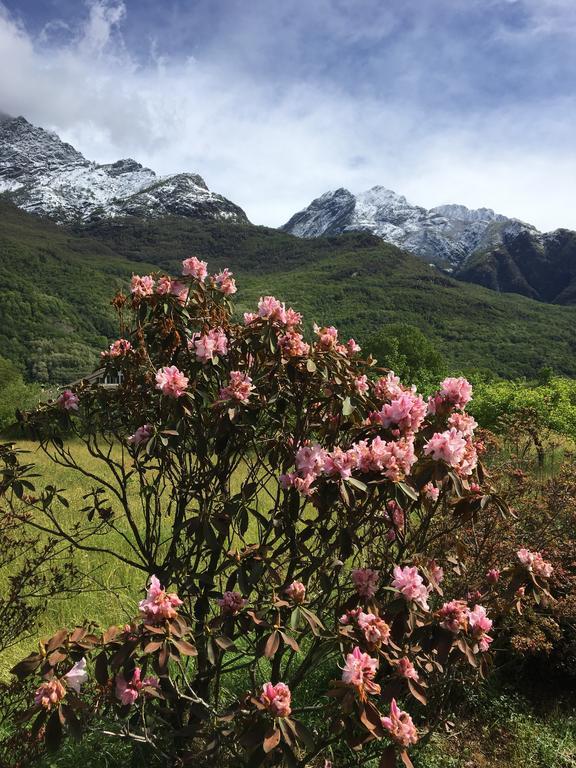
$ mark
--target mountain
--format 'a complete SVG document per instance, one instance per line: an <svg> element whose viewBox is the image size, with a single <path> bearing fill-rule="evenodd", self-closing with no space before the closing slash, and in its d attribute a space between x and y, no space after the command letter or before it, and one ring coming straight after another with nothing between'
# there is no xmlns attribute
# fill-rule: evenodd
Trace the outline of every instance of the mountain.
<svg viewBox="0 0 576 768"><path fill-rule="evenodd" d="M60 223L129 216L152 217L170 215L241 222L248 222L243 210L222 196L210 191L200 175L188 173L160 176L131 159L123 159L111 164L98 164L88 160L72 146L62 141L56 134L32 125L23 117L12 118L0 115L0 194L28 212L47 216Z"/></svg>
<svg viewBox="0 0 576 768"><path fill-rule="evenodd" d="M0 201L0 355L15 361L30 379L63 383L76 379L97 365L98 353L118 334L110 300L117 289L127 290L131 274L161 269L177 273L182 259L193 254L205 259L213 271L229 265L238 277L239 292L235 298L238 313L254 308L260 296L273 293L305 313L309 335L313 322L336 324L344 337L354 336L361 341L387 323L400 322L418 326L441 350L454 370L487 369L504 377L531 376L542 366L551 366L556 372L576 377L576 308L549 305L519 296L505 295L451 278L417 258L363 231L306 240L272 229L240 223L173 216L153 218L101 219L69 228L30 214Z"/></svg>
<svg viewBox="0 0 576 768"><path fill-rule="evenodd" d="M451 268L456 268L463 264L472 252L486 250L500 243L505 235L535 228L514 219L510 219L487 208L471 210L461 205L445 205L429 209L409 203L405 197L381 186L377 186L355 196L344 188L328 192L316 199L305 209L294 215L281 229L300 237L311 237L360 230L371 232L387 242L410 251L427 260Z"/></svg>
<svg viewBox="0 0 576 768"><path fill-rule="evenodd" d="M518 293L542 301L560 304L576 304L576 232L565 229L559 229L549 233L543 233L526 229L514 235L506 235L498 246L487 250L473 253L455 275L460 279L476 283L497 291Z"/></svg>
<svg viewBox="0 0 576 768"><path fill-rule="evenodd" d="M563 229L543 234L530 224L498 214L489 208L469 209L462 205L444 205L429 209L409 203L406 198L384 187L378 186L356 195L343 188L331 191L314 200L308 207L294 215L281 229L297 236L307 238L357 231L371 232L385 241L411 252L462 280L477 283L496 291L517 293L546 302L576 304L576 233Z"/></svg>

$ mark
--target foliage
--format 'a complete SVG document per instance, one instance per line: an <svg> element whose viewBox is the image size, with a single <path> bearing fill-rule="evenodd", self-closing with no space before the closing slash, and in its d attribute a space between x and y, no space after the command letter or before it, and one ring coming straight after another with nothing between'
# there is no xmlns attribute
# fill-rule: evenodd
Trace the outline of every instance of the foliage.
<svg viewBox="0 0 576 768"><path fill-rule="evenodd" d="M395 371L402 380L410 381L418 385L423 390L431 389L442 376L446 374L446 362L438 347L415 326L404 323L390 323L383 326L378 332L367 338L364 345L365 351L370 353L379 361Z"/></svg>
<svg viewBox="0 0 576 768"><path fill-rule="evenodd" d="M70 506L64 489L49 485L23 497L13 486L12 513L17 520L67 546L125 560L150 581L137 618L103 632L90 625L60 630L12 670L18 679L9 696L27 696L29 706L16 717L23 731L20 743L57 750L65 736L78 736L97 728L129 740L167 764L312 766L332 756L342 765L363 748L386 768L400 758L409 767L408 748L445 720L452 688L489 672L491 632L518 603L518 588L528 601L546 599L551 568L538 552L520 551L518 563L505 552L498 589L491 588L469 527L479 519L492 521L488 538L507 511L503 500L487 484L477 456L473 420L464 412L472 390L465 378L447 378L428 402L394 376L362 360L355 340L342 343L335 327L316 328L314 344L303 341L301 316L269 295L238 325L228 299L237 289L228 269L209 277L204 263L192 258L184 262L183 275L175 280L159 274L132 278L132 297L116 296L122 335L102 356L105 368L123 373L117 390L84 383L26 417L48 456L86 479L85 505L65 523L61 509ZM84 444L102 471L87 470L64 437L71 434ZM112 548L111 535L126 541L128 558ZM477 581L477 591L470 592L471 574Z"/></svg>
<svg viewBox="0 0 576 768"><path fill-rule="evenodd" d="M263 294L273 291L284 296L311 320L305 331L310 335L313 320L321 324L336 321L343 332L364 340L389 323L409 324L420 329L446 356L448 367L456 370L483 369L507 377L528 376L546 364L563 376L576 376L574 333L576 308L548 305L518 296L505 295L454 280L415 257L386 244L366 232L307 240L262 227L174 217L146 220L137 219L102 221L68 230L0 203L0 351L24 369L28 378L55 383L69 383L92 369L102 346L114 336L113 310L106 304L110 289L126 285L132 272L145 262L167 269L175 268L179 260L195 253L221 267L230 263L243 281L243 300L238 309L245 310Z"/></svg>
<svg viewBox="0 0 576 768"><path fill-rule="evenodd" d="M16 421L16 410L21 409L29 409L37 403L40 397L40 388L36 385L30 385L25 383L19 371L13 363L0 357L0 430L4 430Z"/></svg>
<svg viewBox="0 0 576 768"><path fill-rule="evenodd" d="M576 381L555 376L536 382L518 381L513 382L499 381L479 383L475 388L475 398L469 409L483 426L500 432L507 429L508 419L517 416L523 416L525 423L530 417L535 431L549 430L576 439Z"/></svg>

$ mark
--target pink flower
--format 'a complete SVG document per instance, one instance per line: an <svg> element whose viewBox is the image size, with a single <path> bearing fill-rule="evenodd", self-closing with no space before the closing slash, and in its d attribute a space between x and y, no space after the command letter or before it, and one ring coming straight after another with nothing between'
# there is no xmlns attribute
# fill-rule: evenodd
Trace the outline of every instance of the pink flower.
<svg viewBox="0 0 576 768"><path fill-rule="evenodd" d="M255 388L252 383L252 379L245 373L238 371L231 371L228 385L220 389L219 396L221 400L235 400L243 404L247 404L251 395Z"/></svg>
<svg viewBox="0 0 576 768"><path fill-rule="evenodd" d="M500 569L494 568L489 570L486 574L486 580L491 584L495 584L499 581L500 577Z"/></svg>
<svg viewBox="0 0 576 768"><path fill-rule="evenodd" d="M441 384L440 394L445 402L456 408L461 409L465 407L472 397L472 386L465 378L461 377L457 378L449 377L444 380Z"/></svg>
<svg viewBox="0 0 576 768"><path fill-rule="evenodd" d="M288 717L291 713L291 692L287 685L281 682L273 685L270 681L263 686L262 693L260 697L260 701L274 717L278 717L283 718Z"/></svg>
<svg viewBox="0 0 576 768"><path fill-rule="evenodd" d="M544 560L540 552L532 552L524 548L517 551L517 556L520 562L529 572L533 572L534 575L546 579L550 578L553 572L553 566L548 562Z"/></svg>
<svg viewBox="0 0 576 768"><path fill-rule="evenodd" d="M440 620L440 626L447 630L456 634L461 630L466 628L468 616L468 607L465 601L459 600L454 600L445 603L437 613L437 615Z"/></svg>
<svg viewBox="0 0 576 768"><path fill-rule="evenodd" d="M390 635L390 627L384 620L372 613L365 613L360 611L357 617L357 622L359 627L363 633L366 641L369 645L377 646L388 643Z"/></svg>
<svg viewBox="0 0 576 768"><path fill-rule="evenodd" d="M369 390L368 379L366 374L359 376L354 379L354 385L355 389L358 394L365 394Z"/></svg>
<svg viewBox="0 0 576 768"><path fill-rule="evenodd" d="M324 469L327 452L316 443L311 446L303 446L297 452L295 458L295 464L299 473L303 475L310 475L318 476Z"/></svg>
<svg viewBox="0 0 576 768"><path fill-rule="evenodd" d="M244 324L248 325L252 323L256 320L257 320L259 316L257 313L249 312L245 312L243 316Z"/></svg>
<svg viewBox="0 0 576 768"><path fill-rule="evenodd" d="M189 348L194 348L197 359L203 363L215 361L216 356L225 356L228 352L228 338L221 328L216 329L212 329L205 334L194 334L188 344Z"/></svg>
<svg viewBox="0 0 576 768"><path fill-rule="evenodd" d="M365 692L375 694L380 693L380 686L372 682L375 676L378 668L378 660L373 658L368 654L361 651L360 647L356 646L351 653L347 654L344 667L342 673L342 678L343 682L356 688L362 696Z"/></svg>
<svg viewBox="0 0 576 768"><path fill-rule="evenodd" d="M437 564L435 560L431 560L428 565L428 569L431 576L438 585L443 581L444 577L444 572L442 567Z"/></svg>
<svg viewBox="0 0 576 768"><path fill-rule="evenodd" d="M35 693L34 699L35 703L47 710L50 710L54 706L58 705L66 695L66 690L60 681L55 679L44 682L39 686Z"/></svg>
<svg viewBox="0 0 576 768"><path fill-rule="evenodd" d="M453 427L465 437L472 437L473 434L478 425L473 417L466 413L458 412L454 412L449 416L448 423L449 427Z"/></svg>
<svg viewBox="0 0 576 768"><path fill-rule="evenodd" d="M217 602L224 614L232 615L236 615L243 609L247 602L240 593L233 591L225 591L222 598L217 600Z"/></svg>
<svg viewBox="0 0 576 768"><path fill-rule="evenodd" d="M363 568L361 569L353 569L351 572L351 577L355 588L359 596L368 599L374 597L378 587L380 572L369 568Z"/></svg>
<svg viewBox="0 0 576 768"><path fill-rule="evenodd" d="M164 275L159 278L156 287L156 293L159 295L165 295L170 293L172 280L170 278Z"/></svg>
<svg viewBox="0 0 576 768"><path fill-rule="evenodd" d="M156 375L156 388L161 391L166 396L174 398L178 398L184 394L190 380L175 366L168 366L159 369Z"/></svg>
<svg viewBox="0 0 576 768"><path fill-rule="evenodd" d="M73 666L64 676L67 686L79 694L82 686L88 679L88 674L86 670L86 659L83 658L76 662Z"/></svg>
<svg viewBox="0 0 576 768"><path fill-rule="evenodd" d="M382 472L384 476L393 482L400 482L410 471L417 458L414 451L414 441L412 437L401 438L397 441L385 442L378 436L370 443L370 448L372 459L372 470Z"/></svg>
<svg viewBox="0 0 576 768"><path fill-rule="evenodd" d="M145 621L153 624L161 622L164 620L174 618L177 614L176 608L182 605L182 600L174 593L166 593L162 587L157 577L153 575L150 580L146 598L139 602L139 609Z"/></svg>
<svg viewBox="0 0 576 768"><path fill-rule="evenodd" d="M440 493L440 489L433 484L432 482L428 482L422 489L422 493L429 499L433 501L437 501Z"/></svg>
<svg viewBox="0 0 576 768"><path fill-rule="evenodd" d="M312 495L313 492L311 486L316 479L316 476L311 474L301 477L295 472L280 475L279 480L282 487L286 490L293 487L302 495L307 497Z"/></svg>
<svg viewBox="0 0 576 768"><path fill-rule="evenodd" d="M380 423L387 428L392 426L396 426L404 433L411 431L417 431L420 427L426 416L427 410L427 406L422 397L411 392L403 392L388 404L385 404L379 414Z"/></svg>
<svg viewBox="0 0 576 768"><path fill-rule="evenodd" d="M116 696L123 705L133 705L138 698L142 689L148 687L155 688L159 688L159 682L157 677L148 677L142 680L141 677L141 668L135 667L131 680L127 681L124 675L118 674L116 677L115 690Z"/></svg>
<svg viewBox="0 0 576 768"><path fill-rule="evenodd" d="M128 438L128 442L132 444L137 447L145 443L149 440L153 433L153 427L148 424L144 424L137 429L134 434L133 434Z"/></svg>
<svg viewBox="0 0 576 768"><path fill-rule="evenodd" d="M374 389L375 396L380 400L392 400L400 396L404 391L404 389L400 383L399 377L395 375L393 371L390 371L385 377L381 377L375 384Z"/></svg>
<svg viewBox="0 0 576 768"><path fill-rule="evenodd" d="M181 282L176 280L170 282L170 294L176 297L180 304L185 304L188 296L189 290L188 286Z"/></svg>
<svg viewBox="0 0 576 768"><path fill-rule="evenodd" d="M131 292L135 297L140 298L153 295L154 290L154 280L151 275L147 275L143 276L133 275L131 279Z"/></svg>
<svg viewBox="0 0 576 768"><path fill-rule="evenodd" d="M305 601L306 593L306 587L302 582L298 581L293 581L285 590L286 594L291 601L297 604L301 604Z"/></svg>
<svg viewBox="0 0 576 768"><path fill-rule="evenodd" d="M123 356L129 352L133 348L129 340L123 339L118 339L111 344L108 350L101 352L101 357L107 357L114 358L118 357Z"/></svg>
<svg viewBox="0 0 576 768"><path fill-rule="evenodd" d="M415 681L419 681L419 675L417 671L408 657L401 657L398 661L396 667L396 671L397 675L403 678L407 679L411 679Z"/></svg>
<svg viewBox="0 0 576 768"><path fill-rule="evenodd" d="M338 340L338 330L333 326L321 328L315 324L314 331L318 336L319 338L317 343L319 348L325 351L330 350L336 347Z"/></svg>
<svg viewBox="0 0 576 768"><path fill-rule="evenodd" d="M407 601L411 601L420 606L423 610L428 611L429 607L427 602L429 590L424 584L423 580L416 567L404 566L406 567L395 566L393 570L393 576L392 587L401 593Z"/></svg>
<svg viewBox="0 0 576 768"><path fill-rule="evenodd" d="M302 357L307 356L310 350L310 345L303 340L303 336L299 333L293 330L289 329L286 333L279 338L279 345L283 353L288 357Z"/></svg>
<svg viewBox="0 0 576 768"><path fill-rule="evenodd" d="M196 279L200 282L204 282L208 274L207 267L207 262L201 261L195 257L191 257L182 261L182 275L194 277Z"/></svg>
<svg viewBox="0 0 576 768"><path fill-rule="evenodd" d="M233 277L233 273L227 268L214 276L214 280L217 287L224 295L231 295L237 292L237 288Z"/></svg>
<svg viewBox="0 0 576 768"><path fill-rule="evenodd" d="M79 399L76 394L69 390L64 390L61 394L57 399L57 404L63 409L67 411L73 410L77 411L79 407Z"/></svg>
<svg viewBox="0 0 576 768"><path fill-rule="evenodd" d="M355 455L353 451L344 451L337 446L332 452L326 454L324 465L324 473L329 476L339 475L343 479L347 479L351 477L352 471L356 466Z"/></svg>
<svg viewBox="0 0 576 768"><path fill-rule="evenodd" d="M258 315L262 318L271 321L275 321L285 326L287 319L285 305L272 296L267 296L265 297L261 297L258 304Z"/></svg>
<svg viewBox="0 0 576 768"><path fill-rule="evenodd" d="M351 356L360 352L361 348L359 344L351 337L346 343L345 347L348 355Z"/></svg>
<svg viewBox="0 0 576 768"><path fill-rule="evenodd" d="M418 742L418 734L411 717L408 713L399 709L395 699L392 699L390 709L390 717L383 717L381 721L383 726L389 733L393 740L403 747L407 747Z"/></svg>
<svg viewBox="0 0 576 768"><path fill-rule="evenodd" d="M442 433L435 433L426 444L423 452L438 461L442 460L452 467L457 467L464 459L467 447L467 443L465 439L454 427Z"/></svg>
<svg viewBox="0 0 576 768"><path fill-rule="evenodd" d="M291 328L300 324L302 320L302 315L290 307L286 309L285 316L285 320L286 326Z"/></svg>
<svg viewBox="0 0 576 768"><path fill-rule="evenodd" d="M469 610L467 615L470 632L473 638L477 640L480 652L486 652L493 640L487 633L491 630L493 624L492 620L487 617L486 610L480 605L475 605L473 610Z"/></svg>

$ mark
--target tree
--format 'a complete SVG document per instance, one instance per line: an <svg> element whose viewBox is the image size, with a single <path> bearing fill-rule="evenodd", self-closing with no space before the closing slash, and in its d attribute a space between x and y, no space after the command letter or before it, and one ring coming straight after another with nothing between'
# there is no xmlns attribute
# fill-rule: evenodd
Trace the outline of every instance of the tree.
<svg viewBox="0 0 576 768"><path fill-rule="evenodd" d="M437 381L446 372L446 365L443 355L433 342L417 327L406 323L391 323L384 326L367 340L364 348L378 360L379 364L395 371L402 380L414 382L422 386L430 385L433 381Z"/></svg>

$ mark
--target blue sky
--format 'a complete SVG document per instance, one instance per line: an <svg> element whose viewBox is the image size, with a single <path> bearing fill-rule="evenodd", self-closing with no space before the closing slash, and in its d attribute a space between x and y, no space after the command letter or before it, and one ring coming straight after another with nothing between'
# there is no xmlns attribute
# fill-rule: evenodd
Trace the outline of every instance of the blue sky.
<svg viewBox="0 0 576 768"><path fill-rule="evenodd" d="M576 227L576 3L572 0L185 0L44 0L0 0L0 95L0 109L54 129L91 158L105 162L128 154L162 172L196 170L216 189L244 207L254 222L278 225L320 193L342 185L356 191L381 183L426 206L450 202L489 206L547 229L559 226Z"/></svg>

